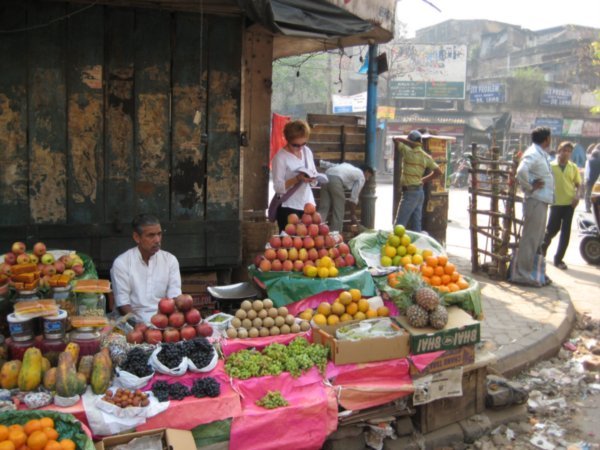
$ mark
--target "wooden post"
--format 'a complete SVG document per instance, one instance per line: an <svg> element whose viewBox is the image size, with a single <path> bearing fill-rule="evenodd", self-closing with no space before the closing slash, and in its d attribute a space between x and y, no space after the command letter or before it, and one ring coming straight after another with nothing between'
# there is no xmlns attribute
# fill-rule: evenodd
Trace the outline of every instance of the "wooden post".
<svg viewBox="0 0 600 450"><path fill-rule="evenodd" d="M478 227L477 218L477 171L478 167L477 148L477 144L472 142L471 147L472 151L471 162L471 167L470 171L471 175L471 187L470 206L469 210L470 218L471 244L471 254L472 272L475 273L479 271L478 252L478 242L477 231Z"/></svg>
<svg viewBox="0 0 600 450"><path fill-rule="evenodd" d="M490 210L500 214L499 205L500 207L499 196L501 189L501 178L497 171L499 166L498 162L500 153L499 147L494 146L491 153L492 159L491 163L489 165L492 170L490 177L490 186L492 193L492 198L490 204ZM493 235L499 239L501 234L499 215L492 215L491 220ZM492 242L492 254L499 254L501 244L496 238ZM498 272L499 261L493 257L493 261L496 273Z"/></svg>

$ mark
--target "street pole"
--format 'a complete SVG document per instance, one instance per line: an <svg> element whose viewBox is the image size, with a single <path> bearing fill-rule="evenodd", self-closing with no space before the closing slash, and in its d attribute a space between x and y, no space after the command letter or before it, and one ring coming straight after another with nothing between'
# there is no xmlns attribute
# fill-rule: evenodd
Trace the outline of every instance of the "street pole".
<svg viewBox="0 0 600 450"><path fill-rule="evenodd" d="M378 70L377 51L378 45L370 42L368 56L369 60L368 73L367 101L366 122L366 141L365 164L374 169L377 167L376 160L376 125ZM374 229L375 219L376 189L376 176L372 176L367 182L364 187L361 194L361 222L366 228Z"/></svg>

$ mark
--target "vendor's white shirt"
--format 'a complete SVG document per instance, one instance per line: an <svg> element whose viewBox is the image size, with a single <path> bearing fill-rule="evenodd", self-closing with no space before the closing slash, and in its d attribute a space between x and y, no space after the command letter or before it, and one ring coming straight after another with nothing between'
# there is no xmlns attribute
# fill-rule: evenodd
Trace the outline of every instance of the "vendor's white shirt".
<svg viewBox="0 0 600 450"><path fill-rule="evenodd" d="M168 252L160 250L149 258L148 264L146 264L137 246L117 256L111 269L112 287L117 307L131 305L133 313L137 320L149 323L151 316L157 312L158 301L164 297L173 298L181 294L181 279L178 260Z"/></svg>
<svg viewBox="0 0 600 450"><path fill-rule="evenodd" d="M277 153L272 161L272 171L274 192L281 195L287 191L285 188L285 181L297 176L299 169L306 168L312 172L316 172L312 151L306 145L303 149L303 155L302 159L297 158L296 156L282 148ZM303 182L301 186L282 204L282 206L298 210L303 210L306 203L315 204L314 196L311 188L311 184Z"/></svg>
<svg viewBox="0 0 600 450"><path fill-rule="evenodd" d="M363 171L359 168L348 163L343 163L327 168L326 175L340 178L345 189L351 190L349 201L357 205L358 205L360 193L365 183L365 179Z"/></svg>

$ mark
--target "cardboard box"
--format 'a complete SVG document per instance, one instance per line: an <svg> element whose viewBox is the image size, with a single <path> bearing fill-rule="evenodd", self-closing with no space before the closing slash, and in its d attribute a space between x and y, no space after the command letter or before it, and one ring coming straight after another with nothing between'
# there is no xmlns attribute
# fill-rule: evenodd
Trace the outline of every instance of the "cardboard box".
<svg viewBox="0 0 600 450"><path fill-rule="evenodd" d="M443 354L427 366L423 371L419 371L412 362L411 358L409 356L410 366L410 373L412 378L419 378L427 375L436 373L457 367L472 364L475 360L475 345L472 344L445 351Z"/></svg>
<svg viewBox="0 0 600 450"><path fill-rule="evenodd" d="M406 357L409 353L409 336L407 332L391 338L379 337L355 341L347 340L339 340L335 338L335 332L339 327L357 322L359 321L350 321L334 325L317 327L313 328L313 341L329 347L331 360L336 364L364 363L371 362L402 358ZM401 328L392 323L395 328L401 330Z"/></svg>
<svg viewBox="0 0 600 450"><path fill-rule="evenodd" d="M412 354L419 354L443 350L448 350L467 345L475 344L479 342L481 337L480 328L480 322L475 320L466 312L460 308L455 306L447 307L449 316L447 325L442 330L437 330L429 327L423 328L415 328L408 324L406 316L400 316L396 318L402 327L409 331L410 335L410 350Z"/></svg>
<svg viewBox="0 0 600 450"><path fill-rule="evenodd" d="M118 445L127 443L136 438L149 435L162 434L165 447L170 450L188 450L197 448L191 431L166 428L151 430L139 432L120 434L108 437L106 437L99 442L95 443L96 450L109 450Z"/></svg>
<svg viewBox="0 0 600 450"><path fill-rule="evenodd" d="M192 294L190 295L207 293L207 287L212 286L217 286L218 281L216 272L196 272L198 273L184 274L181 276L182 284L182 292L186 294Z"/></svg>

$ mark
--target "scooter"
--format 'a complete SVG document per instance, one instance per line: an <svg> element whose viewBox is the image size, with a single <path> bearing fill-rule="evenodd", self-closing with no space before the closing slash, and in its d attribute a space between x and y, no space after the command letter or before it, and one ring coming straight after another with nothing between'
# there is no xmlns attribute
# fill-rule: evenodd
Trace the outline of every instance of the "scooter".
<svg viewBox="0 0 600 450"><path fill-rule="evenodd" d="M582 238L579 249L582 257L588 264L599 265L600 261L600 195L596 195L591 197L592 209L592 219L588 218L581 215L577 217L577 222L579 233Z"/></svg>

